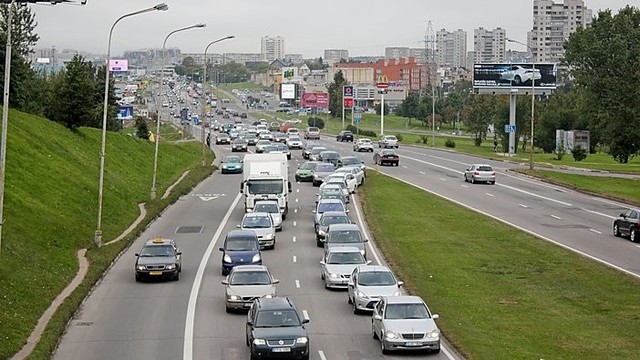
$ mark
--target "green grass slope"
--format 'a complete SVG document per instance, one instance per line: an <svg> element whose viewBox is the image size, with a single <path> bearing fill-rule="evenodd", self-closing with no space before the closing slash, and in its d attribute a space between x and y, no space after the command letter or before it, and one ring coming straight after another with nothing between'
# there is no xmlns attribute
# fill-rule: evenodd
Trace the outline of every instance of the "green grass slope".
<svg viewBox="0 0 640 360"><path fill-rule="evenodd" d="M87 255L91 263L91 269L85 282L56 315L34 357L47 358L64 326L77 305L108 265L135 235L116 245L96 249L92 244L97 221L101 131L97 129L83 128L71 131L56 123L16 111L10 110L7 145L4 214L0 263L0 358L9 358L22 347L41 314L75 275L77 268L76 251L81 248L90 248ZM107 139L104 185L102 226L104 243L115 238L134 221L139 214L137 203L148 202L153 169L154 144L122 133L109 133ZM185 170L192 170L186 180L176 189L176 193L184 192L212 172L212 167L201 167L202 146L195 142L176 143L160 142L157 185L159 197ZM173 200L166 199L148 203L149 212L145 225ZM209 153L207 164L212 161Z"/></svg>

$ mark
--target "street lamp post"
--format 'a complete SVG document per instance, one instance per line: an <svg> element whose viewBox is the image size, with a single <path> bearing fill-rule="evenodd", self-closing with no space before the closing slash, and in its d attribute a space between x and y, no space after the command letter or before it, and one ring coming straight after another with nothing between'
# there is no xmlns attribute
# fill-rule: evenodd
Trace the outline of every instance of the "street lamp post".
<svg viewBox="0 0 640 360"><path fill-rule="evenodd" d="M152 200L156 198L156 182L157 174L158 154L160 137L159 137L161 118L160 114L162 113L158 109L157 119L157 123L156 134L154 138L155 142L155 150L154 159L153 176L150 197ZM163 96L164 68L165 68L165 53L166 43L170 36L178 32L187 30L195 28L203 28L207 26L202 23L197 24L182 28L171 31L165 38L163 42L162 55L162 66L160 74L160 87L159 91L161 96Z"/></svg>
<svg viewBox="0 0 640 360"><path fill-rule="evenodd" d="M534 163L533 159L534 149L534 138L535 100L535 65L534 52L531 46L522 42L507 38L506 41L516 43L527 47L532 55L532 68L531 101L530 138L530 150L529 169L532 170L534 169Z"/></svg>
<svg viewBox="0 0 640 360"><path fill-rule="evenodd" d="M164 11L168 10L168 4L162 3L152 7L126 14L118 18L113 24L110 30L108 40L108 46L106 59L105 72L104 100L103 109L102 138L100 157L100 167L98 205L98 216L97 227L94 240L97 246L100 247L102 243L102 230L101 226L102 218L102 208L103 192L104 170L105 155L106 141L106 135L108 111L109 76L110 45L113 31L117 23L124 18L152 11Z"/></svg>
<svg viewBox="0 0 640 360"><path fill-rule="evenodd" d="M207 53L210 46L216 43L229 39L236 38L232 34L231 36L227 36L223 38L218 39L209 43L205 48L204 53L204 60L203 83L203 90L206 97L207 72L208 63L207 62ZM204 122L206 119L206 107L207 106L203 105L203 114L201 124L202 152L202 166L205 166L205 158L206 150L205 146L206 144L205 137ZM209 122L209 134L211 134L211 125Z"/></svg>

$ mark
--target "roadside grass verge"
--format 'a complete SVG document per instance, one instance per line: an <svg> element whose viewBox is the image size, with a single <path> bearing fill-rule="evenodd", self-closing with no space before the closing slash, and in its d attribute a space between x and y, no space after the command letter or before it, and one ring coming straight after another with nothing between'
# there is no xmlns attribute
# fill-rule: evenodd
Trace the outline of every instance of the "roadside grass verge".
<svg viewBox="0 0 640 360"><path fill-rule="evenodd" d="M446 337L468 359L640 359L640 348L637 344L637 331L640 327L640 280L578 255L404 183L371 171L366 184L360 192L364 210L373 236L395 272L411 293L423 297L434 312L441 314L438 324Z"/></svg>
<svg viewBox="0 0 640 360"><path fill-rule="evenodd" d="M169 204L212 172L212 166L201 167L202 148L199 142L172 143L160 141L159 148L157 180L158 197L188 169L190 174L174 191L171 198L149 202L155 144L123 133L108 133L106 150L102 221L103 243L115 238L139 216L138 203L146 201L148 214L138 229L126 239L116 244L96 249L93 243L96 228L101 135L100 129L81 128L71 131L56 123L10 109L10 118L8 132L3 234L0 267L0 326L3 330L0 343L0 358L5 359L18 352L35 326L39 317L77 272L76 250L88 247L87 257L90 261L90 269L86 279L55 315L31 358L47 359L74 310L117 254L128 245L143 228ZM207 164L211 163L213 155L209 152Z"/></svg>

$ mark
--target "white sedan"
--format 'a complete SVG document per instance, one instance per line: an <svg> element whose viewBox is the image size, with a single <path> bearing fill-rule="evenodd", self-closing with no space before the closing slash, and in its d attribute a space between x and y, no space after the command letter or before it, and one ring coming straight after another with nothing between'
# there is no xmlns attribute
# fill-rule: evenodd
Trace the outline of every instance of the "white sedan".
<svg viewBox="0 0 640 360"><path fill-rule="evenodd" d="M335 172L328 175L325 179L323 184L331 183L340 181L345 183L348 190L349 194L355 193L357 185L358 185L358 181L354 175L350 173L340 172Z"/></svg>
<svg viewBox="0 0 640 360"><path fill-rule="evenodd" d="M345 173L354 175L356 180L356 184L359 186L363 186L365 179L365 174L361 167L356 165L351 165L349 166L341 167L337 169L334 173Z"/></svg>
<svg viewBox="0 0 640 360"><path fill-rule="evenodd" d="M530 82L532 78L539 81L542 77L539 69L525 68L519 65L513 65L499 75L502 80L510 81L514 85L521 85L525 83Z"/></svg>

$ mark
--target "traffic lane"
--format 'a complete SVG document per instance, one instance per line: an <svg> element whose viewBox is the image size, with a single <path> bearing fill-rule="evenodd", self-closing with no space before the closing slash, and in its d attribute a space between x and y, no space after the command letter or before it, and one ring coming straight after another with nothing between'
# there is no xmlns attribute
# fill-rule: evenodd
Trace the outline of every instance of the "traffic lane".
<svg viewBox="0 0 640 360"><path fill-rule="evenodd" d="M231 187L219 178L210 177L198 185L193 192L183 197L161 214L115 262L85 301L75 317L71 322L54 355L58 359L109 359L118 358L127 359L152 357L157 359L180 357L183 334L184 313L190 288L194 280L197 265L213 232L213 225L222 218L217 209L228 207L232 199L224 195L205 201L201 196L232 191ZM134 279L135 253L139 251L145 241L158 236L174 238L183 253L182 271L180 281L171 281L136 283Z"/></svg>

